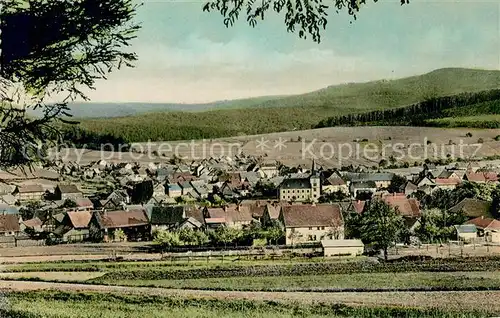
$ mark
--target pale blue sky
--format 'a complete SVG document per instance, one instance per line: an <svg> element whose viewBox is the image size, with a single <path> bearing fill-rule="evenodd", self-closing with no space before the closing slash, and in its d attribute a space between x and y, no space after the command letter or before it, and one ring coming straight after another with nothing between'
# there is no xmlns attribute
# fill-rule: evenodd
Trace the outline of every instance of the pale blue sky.
<svg viewBox="0 0 500 318"><path fill-rule="evenodd" d="M93 101L106 102L136 101L151 102L202 102L265 95L301 93L340 83L402 77L426 72L440 67L464 67L500 69L500 1L432 1L414 0L408 5L401 7L397 1L379 0L377 4L370 3L358 14L358 20L351 23L346 13L337 14L331 9L327 29L323 31L321 44L298 38L298 34L287 33L283 23L283 16L271 13L253 30L242 18L233 28L225 29L220 14L202 12L203 1L146 1L136 14L143 27L132 47L140 55L136 68L121 70L110 75L109 80L99 82L96 90L89 94Z"/></svg>

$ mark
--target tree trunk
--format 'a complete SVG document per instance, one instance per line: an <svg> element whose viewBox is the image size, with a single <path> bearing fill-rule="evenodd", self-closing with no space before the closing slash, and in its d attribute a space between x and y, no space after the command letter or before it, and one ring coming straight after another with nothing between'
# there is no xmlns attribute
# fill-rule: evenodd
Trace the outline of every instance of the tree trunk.
<svg viewBox="0 0 500 318"><path fill-rule="evenodd" d="M388 251L387 247L384 247L384 258L386 262L388 259Z"/></svg>

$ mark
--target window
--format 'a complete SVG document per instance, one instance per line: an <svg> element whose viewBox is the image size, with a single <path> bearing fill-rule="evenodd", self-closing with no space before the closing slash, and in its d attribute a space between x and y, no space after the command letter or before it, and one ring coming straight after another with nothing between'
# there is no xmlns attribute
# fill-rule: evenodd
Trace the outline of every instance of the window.
<svg viewBox="0 0 500 318"><path fill-rule="evenodd" d="M321 230L325 230L325 227L323 226L322 225Z"/></svg>
<svg viewBox="0 0 500 318"><path fill-rule="evenodd" d="M312 227L309 227L309 230L312 230Z"/></svg>
<svg viewBox="0 0 500 318"><path fill-rule="evenodd" d="M313 240L313 236L311 235L308 236L308 241L312 241Z"/></svg>
<svg viewBox="0 0 500 318"><path fill-rule="evenodd" d="M317 230L320 230L321 228L322 227L317 227Z"/></svg>

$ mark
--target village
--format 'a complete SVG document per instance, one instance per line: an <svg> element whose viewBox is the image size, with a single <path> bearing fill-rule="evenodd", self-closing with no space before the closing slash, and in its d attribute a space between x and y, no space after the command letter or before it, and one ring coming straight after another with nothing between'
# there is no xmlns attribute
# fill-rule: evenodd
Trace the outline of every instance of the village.
<svg viewBox="0 0 500 318"><path fill-rule="evenodd" d="M427 163L400 171L380 168L374 170L363 166L346 169L327 169L318 165L312 159L310 166L287 167L274 160L241 155L232 157L222 157L187 163L175 159L164 163L110 163L102 160L81 166L71 162L57 162L48 167L39 167L38 178L30 180L14 180L2 184L0 199L0 246L5 247L18 247L88 242L161 241L168 247L225 247L265 245L296 246L320 245L332 247L324 255L361 255L366 248L353 229L353 216L362 215L373 201L380 201L392 208L404 219L406 237L394 243L417 244L451 240L455 241L493 244L500 243L500 221L495 219L494 193L498 188L500 167L480 162L456 162L443 166ZM447 216L441 226L447 234L430 236L425 227L431 220L430 211L437 210ZM176 238L164 237L169 233L177 233ZM449 199L442 194L450 194Z"/></svg>

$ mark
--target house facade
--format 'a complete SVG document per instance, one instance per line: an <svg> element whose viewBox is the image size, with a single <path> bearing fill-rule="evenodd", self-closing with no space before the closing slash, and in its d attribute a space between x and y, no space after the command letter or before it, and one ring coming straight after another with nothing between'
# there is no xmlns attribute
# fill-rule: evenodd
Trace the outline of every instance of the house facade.
<svg viewBox="0 0 500 318"><path fill-rule="evenodd" d="M318 242L324 239L344 239L344 225L341 210L339 204L325 204L313 205L304 204L300 205L282 206L279 218L285 229L286 241L286 245L292 245L300 243L314 242Z"/></svg>
<svg viewBox="0 0 500 318"><path fill-rule="evenodd" d="M462 241L469 242L475 240L477 237L477 229L475 225L473 224L466 224L462 225L454 225L455 231L457 236L457 240Z"/></svg>
<svg viewBox="0 0 500 318"><path fill-rule="evenodd" d="M230 205L217 208L205 208L203 212L207 226L212 228L224 225L225 226L237 229L241 229L247 225L251 224L254 219L252 215L250 207L246 205Z"/></svg>
<svg viewBox="0 0 500 318"><path fill-rule="evenodd" d="M485 242L500 243L500 221L492 218L482 216L473 219L466 222L466 224L473 224L478 230L478 236L484 238Z"/></svg>
<svg viewBox="0 0 500 318"><path fill-rule="evenodd" d="M87 211L80 211L76 212L67 212L60 224L54 231L54 233L58 238L64 242L81 242L86 240L90 238L89 225L92 217L92 213Z"/></svg>
<svg viewBox="0 0 500 318"><path fill-rule="evenodd" d="M320 191L319 178L311 177L305 178L293 178L285 179L282 183L279 188L279 197L280 201L287 201L304 202L306 201L317 202L320 196Z"/></svg>
<svg viewBox="0 0 500 318"><path fill-rule="evenodd" d="M353 198L357 198L360 194L364 193L369 194L371 195L377 191L377 186L375 182L373 181L364 181L362 182L352 182L350 185L350 191L353 197Z"/></svg>
<svg viewBox="0 0 500 318"><path fill-rule="evenodd" d="M343 255L355 256L362 255L364 251L364 245L361 240L352 239L348 240L322 240L321 243L325 257L330 257L334 256Z"/></svg>
<svg viewBox="0 0 500 318"><path fill-rule="evenodd" d="M3 215L0 215L0 236L15 236L19 235L21 231L20 224L20 220L18 215L16 214L7 214Z"/></svg>
<svg viewBox="0 0 500 318"><path fill-rule="evenodd" d="M54 193L57 200L62 200L64 201L69 199L75 201L83 197L83 193L78 189L76 185L68 184L59 184L55 189Z"/></svg>
<svg viewBox="0 0 500 318"><path fill-rule="evenodd" d="M376 173L347 173L343 176L351 183L357 183L374 182L376 189L385 189L389 187L395 174L386 172L378 172Z"/></svg>
<svg viewBox="0 0 500 318"><path fill-rule="evenodd" d="M174 205L172 206L154 206L151 211L150 221L152 229L152 231L159 230L175 230L188 227L194 229L200 229L203 227L203 223L197 215L198 214L196 210L200 210L197 207L189 205Z"/></svg>
<svg viewBox="0 0 500 318"><path fill-rule="evenodd" d="M342 178L334 176L325 180L324 184L322 186L322 193L325 193L329 194L339 192L341 192L345 194L349 194L349 188L347 184Z"/></svg>
<svg viewBox="0 0 500 318"><path fill-rule="evenodd" d="M112 241L116 239L115 234L116 230L122 230L129 241L134 241L149 240L151 236L151 226L146 211L142 209L138 210L122 211L112 211L94 212L89 225L89 229L90 237L94 240L102 240L106 242Z"/></svg>
<svg viewBox="0 0 500 318"><path fill-rule="evenodd" d="M16 198L18 200L22 202L25 201L39 201L43 199L45 192L44 188L40 185L28 185L26 186L17 186L14 191L13 194Z"/></svg>

